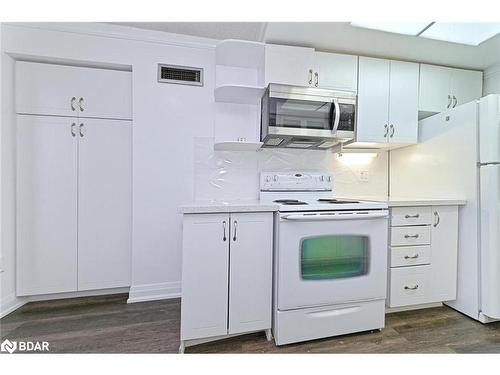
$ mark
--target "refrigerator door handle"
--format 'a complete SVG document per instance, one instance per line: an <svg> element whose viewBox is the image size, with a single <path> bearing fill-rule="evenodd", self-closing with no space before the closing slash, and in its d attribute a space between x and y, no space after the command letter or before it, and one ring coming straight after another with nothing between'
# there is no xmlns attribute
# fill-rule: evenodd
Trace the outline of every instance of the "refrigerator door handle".
<svg viewBox="0 0 500 375"><path fill-rule="evenodd" d="M478 167L493 165L500 165L500 162L479 162L477 163Z"/></svg>

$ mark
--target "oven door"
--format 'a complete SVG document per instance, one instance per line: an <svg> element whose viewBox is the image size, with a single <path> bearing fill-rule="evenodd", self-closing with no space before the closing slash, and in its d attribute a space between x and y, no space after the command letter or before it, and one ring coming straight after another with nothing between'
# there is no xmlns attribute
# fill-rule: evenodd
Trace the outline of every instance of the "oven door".
<svg viewBox="0 0 500 375"><path fill-rule="evenodd" d="M387 221L388 214L387 210L376 210L372 211L358 211L303 213L279 213L277 268L277 298L279 310L284 310L365 300L386 299L387 261Z"/></svg>

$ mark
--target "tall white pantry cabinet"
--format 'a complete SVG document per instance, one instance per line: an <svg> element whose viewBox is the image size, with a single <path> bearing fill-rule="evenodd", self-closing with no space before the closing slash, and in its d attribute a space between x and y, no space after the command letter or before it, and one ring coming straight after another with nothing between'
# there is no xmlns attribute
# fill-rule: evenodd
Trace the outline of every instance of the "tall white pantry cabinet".
<svg viewBox="0 0 500 375"><path fill-rule="evenodd" d="M17 213L16 288L18 296L47 294L124 287L130 286L131 251L132 103L131 72L17 61L16 66L17 163L17 190L16 207Z"/></svg>

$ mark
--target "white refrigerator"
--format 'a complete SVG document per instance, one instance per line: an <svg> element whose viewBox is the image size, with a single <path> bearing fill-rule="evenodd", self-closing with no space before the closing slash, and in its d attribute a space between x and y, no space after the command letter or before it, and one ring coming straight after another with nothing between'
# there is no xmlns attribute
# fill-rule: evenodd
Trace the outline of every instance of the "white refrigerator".
<svg viewBox="0 0 500 375"><path fill-rule="evenodd" d="M459 209L459 218L457 299L445 303L467 315L484 323L500 320L500 142L500 95L489 95L477 101L470 102L445 112L434 115L419 122L419 144L390 152L390 195L395 198L450 199L465 199L468 203Z"/></svg>

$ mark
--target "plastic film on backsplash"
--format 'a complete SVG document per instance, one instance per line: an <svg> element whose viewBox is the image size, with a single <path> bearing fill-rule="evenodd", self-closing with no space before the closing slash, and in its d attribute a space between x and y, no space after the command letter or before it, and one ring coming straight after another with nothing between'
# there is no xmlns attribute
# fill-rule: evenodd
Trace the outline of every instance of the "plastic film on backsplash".
<svg viewBox="0 0 500 375"><path fill-rule="evenodd" d="M388 183L387 152L382 152L375 156L357 157L352 157L347 154L340 156L330 151L287 149L262 149L256 152L214 151L214 139L209 137L195 137L194 142L195 161L194 170L194 200L213 201L241 199L258 199L259 193L259 175L261 171L322 171L331 173L334 177L334 195L345 197L381 197L387 195Z"/></svg>

